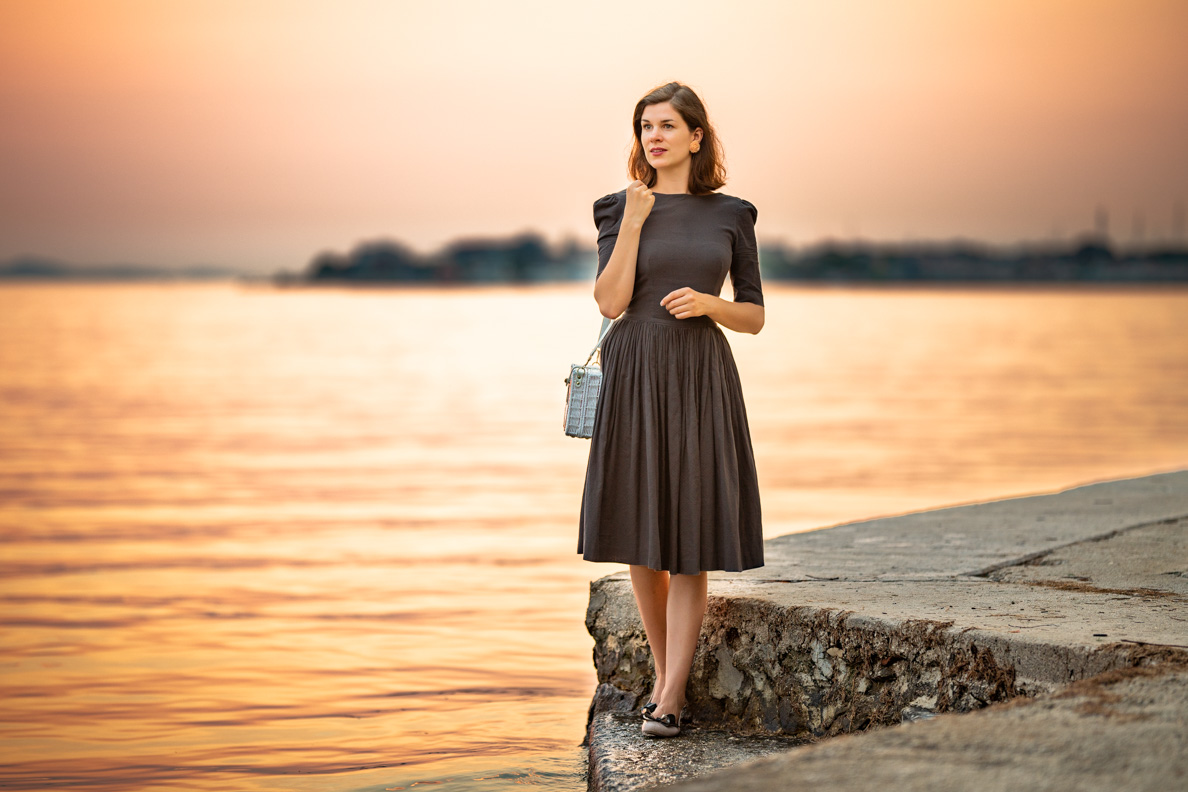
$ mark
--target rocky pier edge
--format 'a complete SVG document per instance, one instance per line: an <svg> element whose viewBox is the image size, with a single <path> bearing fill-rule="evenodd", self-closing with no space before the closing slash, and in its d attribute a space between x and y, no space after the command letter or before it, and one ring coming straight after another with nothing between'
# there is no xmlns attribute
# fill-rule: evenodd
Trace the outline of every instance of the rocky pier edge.
<svg viewBox="0 0 1188 792"><path fill-rule="evenodd" d="M622 792L671 784L678 790L802 788L810 776L841 789L868 789L882 775L902 789L1025 788L1054 772L1048 789L1108 789L1120 781L1105 765L1125 768L1128 788L1176 788L1188 772L1188 470L1078 486L1061 492L920 512L779 537L765 542L766 566L743 573L711 573L708 610L688 690L687 733L676 740L648 740L639 734L638 710L653 680L645 637L625 572L593 581L587 615L598 679L587 733L591 790ZM881 752L887 763L878 772L869 760Z"/></svg>

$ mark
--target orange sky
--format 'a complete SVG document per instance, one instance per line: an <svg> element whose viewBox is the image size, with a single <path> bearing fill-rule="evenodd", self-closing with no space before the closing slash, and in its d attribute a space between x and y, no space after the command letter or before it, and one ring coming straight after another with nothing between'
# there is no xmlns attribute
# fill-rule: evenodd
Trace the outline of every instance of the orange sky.
<svg viewBox="0 0 1188 792"><path fill-rule="evenodd" d="M391 236L427 253L459 234L500 235L535 229L554 242L570 236L593 245L592 201L624 186L631 110L643 91L674 78L699 90L726 145L730 179L722 191L745 197L759 207L759 239L802 244L830 236L888 239L961 236L1002 242L1072 236L1092 226L1094 206L1106 205L1116 242L1170 238L1174 204L1188 198L1188 2L1173 0L883 0L816 2L560 3L534 0L405 2L348 0L0 0L0 259L30 253L89 263L216 264L260 271L301 268L320 249L346 250L360 240Z"/></svg>

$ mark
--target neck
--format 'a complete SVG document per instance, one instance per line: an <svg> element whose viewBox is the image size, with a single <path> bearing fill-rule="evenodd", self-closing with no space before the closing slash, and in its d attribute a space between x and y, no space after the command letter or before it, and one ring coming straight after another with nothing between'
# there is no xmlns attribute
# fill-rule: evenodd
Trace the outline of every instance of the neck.
<svg viewBox="0 0 1188 792"><path fill-rule="evenodd" d="M686 166L681 173L671 173L666 170L658 170L656 181L652 188L654 192L665 193L677 193L681 194L689 192L688 186L689 180L689 168L686 162Z"/></svg>

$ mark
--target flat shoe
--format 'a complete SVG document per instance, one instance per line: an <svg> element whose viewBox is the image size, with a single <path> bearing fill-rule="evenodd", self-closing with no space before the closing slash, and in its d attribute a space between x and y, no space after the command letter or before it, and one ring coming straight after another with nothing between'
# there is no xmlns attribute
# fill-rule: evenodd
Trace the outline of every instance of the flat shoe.
<svg viewBox="0 0 1188 792"><path fill-rule="evenodd" d="M648 736L657 737L674 737L680 735L680 726L678 717L670 713L657 718L645 711L643 715L642 733Z"/></svg>

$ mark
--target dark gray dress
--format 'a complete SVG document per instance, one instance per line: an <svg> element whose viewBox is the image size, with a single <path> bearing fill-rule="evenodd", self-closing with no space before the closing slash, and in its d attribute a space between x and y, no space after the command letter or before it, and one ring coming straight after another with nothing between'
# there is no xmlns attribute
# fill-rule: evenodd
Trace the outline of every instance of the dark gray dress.
<svg viewBox="0 0 1188 792"><path fill-rule="evenodd" d="M585 560L634 564L685 575L710 570L738 571L763 565L761 512L756 472L744 401L736 365L724 333L710 317L674 319L659 301L681 286L717 296L729 272L737 301L763 305L754 226L758 211L751 202L722 193L704 195L658 194L641 231L633 298L602 344L603 383L594 423L580 518L578 550ZM598 229L599 275L604 270L614 248L626 202L626 190L604 196L594 203L594 219Z"/></svg>

